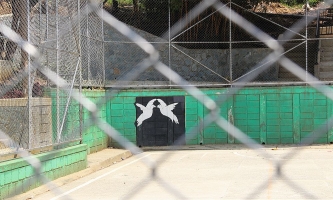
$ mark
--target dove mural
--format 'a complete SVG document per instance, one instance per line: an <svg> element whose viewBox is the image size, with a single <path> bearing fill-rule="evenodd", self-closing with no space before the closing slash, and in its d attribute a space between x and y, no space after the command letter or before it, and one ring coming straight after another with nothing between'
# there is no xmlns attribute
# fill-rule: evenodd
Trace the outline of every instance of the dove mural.
<svg viewBox="0 0 333 200"><path fill-rule="evenodd" d="M134 104L142 110L142 114L137 118L137 126L140 126L144 120L145 120L151 117L153 113L153 108L157 106L154 105L154 103L156 100L157 99L153 99L149 101L146 106L141 105L141 104L138 103Z"/></svg>
<svg viewBox="0 0 333 200"><path fill-rule="evenodd" d="M135 128L136 126L136 143L139 147L148 146L163 146L172 145L176 141L180 144L185 144L185 137L181 137L185 134L185 96L137 96L133 105L136 111L136 117L134 123Z"/></svg>
<svg viewBox="0 0 333 200"><path fill-rule="evenodd" d="M175 106L179 103L173 103L169 105L166 105L166 104L163 100L159 99L156 100L160 103L157 107L159 108L162 115L166 116L171 119L171 121L177 124L179 124L177 116L175 115L173 115L175 114L171 111L175 109Z"/></svg>

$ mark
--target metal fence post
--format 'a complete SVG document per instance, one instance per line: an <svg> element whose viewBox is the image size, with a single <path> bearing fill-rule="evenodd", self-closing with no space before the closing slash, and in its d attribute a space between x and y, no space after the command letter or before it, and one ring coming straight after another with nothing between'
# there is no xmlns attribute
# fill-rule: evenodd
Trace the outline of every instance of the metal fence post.
<svg viewBox="0 0 333 200"><path fill-rule="evenodd" d="M59 4L58 6L59 2L60 1L56 0L55 6L56 18L56 55L56 71L58 75L60 71L59 68L59 55L60 51L59 36ZM56 113L57 117L56 119L57 127L56 125L57 131L56 130L57 135L57 139L59 137L61 133L59 132L60 130L60 94L60 90L58 85L57 84L56 93ZM57 82L59 78L57 76Z"/></svg>
<svg viewBox="0 0 333 200"><path fill-rule="evenodd" d="M24 64L23 68L28 67L29 74L28 75L28 79L27 83L24 80L26 79L23 79L23 84L27 84L27 91L28 117L28 121L29 125L28 128L29 142L28 148L30 149L32 148L33 136L32 138L33 132L33 131L32 127L34 122L32 116L32 88L33 82L32 84L33 78L30 76L32 76L31 65L30 55L28 53L27 56L27 60L28 62L26 67L24 62L23 64ZM27 26L27 41L30 42L30 11L29 13L30 7L29 0L26 0L26 13L24 13L25 17L27 18L26 23L27 21L27 24L23 24L23 26ZM24 51L22 47L20 51ZM21 60L25 58L21 57ZM21 52L21 56L23 55Z"/></svg>

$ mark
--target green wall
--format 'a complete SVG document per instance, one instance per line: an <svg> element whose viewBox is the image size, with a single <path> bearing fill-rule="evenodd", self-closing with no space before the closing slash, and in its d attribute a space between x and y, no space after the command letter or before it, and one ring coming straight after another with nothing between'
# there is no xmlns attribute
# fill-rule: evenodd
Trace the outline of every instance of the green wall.
<svg viewBox="0 0 333 200"><path fill-rule="evenodd" d="M88 154L92 153L97 152L108 147L109 139L108 140L109 137L95 125L91 124L92 120L90 113L85 109L83 109L83 124L82 143L89 145L88 146ZM103 98L105 97L105 90L83 90L82 94L89 98L92 102L97 103ZM106 104L101 104L103 105L98 105L98 109L100 110L100 117L104 120L106 120L106 116L107 110ZM77 115L76 118L78 117Z"/></svg>
<svg viewBox="0 0 333 200"><path fill-rule="evenodd" d="M80 128L80 105L78 102L72 99L71 98L68 108L64 125L62 133L62 137L65 139L61 142L76 140L81 137L80 129L82 129L82 139L82 143L87 144L88 148L88 154L96 152L101 150L107 148L108 144L108 136L101 131L96 125L92 124L92 119L89 112L84 107L82 110L82 118L83 120ZM47 91L47 95L52 98L52 110L53 136L54 142L56 142L57 134L57 102L56 89L52 89ZM104 98L105 94L105 90L90 90L82 90L82 94L95 103ZM63 118L68 98L69 97L62 92L60 92L59 99L60 123L62 123ZM105 121L106 117L106 105L99 105L100 113L101 116ZM80 143L80 141L68 143L69 146L75 145Z"/></svg>
<svg viewBox="0 0 333 200"><path fill-rule="evenodd" d="M87 145L83 144L76 146L50 152L40 154L33 156L40 160L42 168L41 168L43 173L48 179L53 180L66 175L85 169L87 166ZM41 182L38 178L37 180L34 170L31 165L21 158L16 159L0 163L0 199L4 199L10 195L14 195L22 193L35 188L43 184Z"/></svg>
<svg viewBox="0 0 333 200"><path fill-rule="evenodd" d="M298 143L305 139L314 137L312 131L323 123L329 131L316 140L316 143L333 143L333 129L324 123L331 117L333 112L333 106L332 101L328 99L322 94L310 87L298 87L257 87L245 88L230 97L220 105L220 115L231 122L251 138L260 143L271 144L285 144ZM123 90L116 97L102 105L98 105L100 112L100 117L105 120L132 142L136 144L136 130L135 123L136 117L135 98L139 96L185 96L185 108L186 144L190 145L199 144L212 144L241 143L238 140L228 135L226 130L221 129L215 124L210 124L204 129L195 131L195 137L191 138L188 131L207 115L208 111L200 102L184 91L175 89L146 90ZM110 139L96 125L91 125L92 119L88 111L83 109L83 121L82 144L72 142L72 147L61 146L63 149L41 154L34 156L41 160L43 171L50 180L87 168L87 154L101 150L110 146L119 146L114 140ZM0 200L12 193L18 194L39 186L40 182L33 182L34 171L22 158L0 163ZM68 112L63 135L79 134L79 124L80 117L79 110L79 103L72 101ZM229 88L214 88L210 89L200 89L213 100L227 95ZM84 90L83 94L95 103L105 97L105 90ZM55 91L50 91L50 95L55 103ZM54 106L52 117L56 116ZM63 98L62 103L66 102Z"/></svg>
<svg viewBox="0 0 333 200"><path fill-rule="evenodd" d="M245 88L233 95L220 105L221 116L228 120L233 120L235 125L247 135L256 141L263 144L285 144L298 143L306 138L314 138L312 130L323 124L326 120L332 116L333 110L332 101L328 99L322 94L310 87L257 87ZM134 124L136 119L134 102L137 96L174 96L183 95L186 99L186 125L187 132L207 115L208 111L202 104L184 91L167 89L151 90L125 90L119 93L115 98L108 102L106 113L107 121L127 138L134 143L136 143L136 128ZM240 143L240 141L228 135L226 130L221 129L214 123L209 125L203 130L198 130L196 138L190 138L188 134L186 143L190 145L203 143L206 144ZM227 94L229 88L222 88L218 89L200 89L212 99L216 99ZM333 141L333 132L330 127L326 127L330 130L314 142L317 143L329 143ZM117 143L111 139L111 146L117 146Z"/></svg>

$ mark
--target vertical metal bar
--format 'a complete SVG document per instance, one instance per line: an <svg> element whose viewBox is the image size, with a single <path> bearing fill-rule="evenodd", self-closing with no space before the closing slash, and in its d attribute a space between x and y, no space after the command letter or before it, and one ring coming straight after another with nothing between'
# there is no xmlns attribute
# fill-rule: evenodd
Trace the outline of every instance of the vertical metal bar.
<svg viewBox="0 0 333 200"><path fill-rule="evenodd" d="M308 8L307 10L308 1L306 1L305 16L306 14L305 21L305 40L306 38L305 45L305 52L306 56L305 54L306 67L305 71L306 75L306 83L308 80L308 10L307 12Z"/></svg>
<svg viewBox="0 0 333 200"><path fill-rule="evenodd" d="M49 27L48 28L49 18L49 9L48 4L49 6L48 1L46 1L46 39L44 40L48 40L48 29Z"/></svg>
<svg viewBox="0 0 333 200"><path fill-rule="evenodd" d="M320 19L320 9L318 9L317 12L317 17L316 32L316 37L319 38L320 30L320 25L319 27Z"/></svg>
<svg viewBox="0 0 333 200"><path fill-rule="evenodd" d="M169 0L168 3L168 15L169 13L168 18L169 16L168 23L168 33L169 31L168 36L168 55L169 53L168 64L171 69L172 68L171 65L171 29L170 31L171 27L171 1ZM171 84L172 84L170 79L169 78L169 83L171 89Z"/></svg>
<svg viewBox="0 0 333 200"><path fill-rule="evenodd" d="M37 4L39 4L39 28L38 26L39 32L39 44L41 44L42 40L42 28L40 27L42 27L41 23L42 25L41 19L42 21L42 15L41 17L42 13L42 2L41 1Z"/></svg>
<svg viewBox="0 0 333 200"><path fill-rule="evenodd" d="M32 116L32 96L31 77L31 67L30 56L28 53L28 69L29 73L28 78L28 83L24 83L26 81L23 81L23 85L24 84L28 84L28 88L27 86L28 92L28 98L27 96L28 104L28 125L29 143L28 148L31 149L32 147L32 133L32 123L33 125ZM29 43L30 41L30 26L29 5L29 0L26 0L26 13L23 13L26 15L27 19L27 24L22 24L23 26L27 26L27 39ZM23 49L20 50L23 51ZM25 63L24 64L25 66Z"/></svg>
<svg viewBox="0 0 333 200"><path fill-rule="evenodd" d="M56 21L56 70L57 74L59 74L59 23L58 4L58 0L56 0L55 3ZM58 84L57 85L56 94L56 98L57 122L57 138L58 138L60 134L59 129L60 131L60 99L59 95L60 91ZM58 75L57 77L58 80Z"/></svg>
<svg viewBox="0 0 333 200"><path fill-rule="evenodd" d="M86 29L87 46L88 47L90 46L90 42L89 29L89 15L91 14L87 14ZM87 48L88 59L88 63L87 67L88 67L87 71L87 75L88 83L91 84L90 81L90 77L91 79L90 74L90 48Z"/></svg>
<svg viewBox="0 0 333 200"><path fill-rule="evenodd" d="M72 81L70 88L70 89L67 100L66 106L64 110L64 113L59 133L57 137L57 142L60 143L61 135L65 121L66 117L67 117L67 113L71 98L76 76L76 75L79 67L80 61L81 63L80 58L79 58L76 66Z"/></svg>
<svg viewBox="0 0 333 200"><path fill-rule="evenodd" d="M102 25L101 32L102 30L102 43L103 41L102 50L102 60L103 64L102 62L103 72L103 86L107 85L106 84L106 74L105 69L106 71L105 66L105 49L104 34L104 22L101 18L100 20ZM104 16L104 10L103 8L102 13ZM101 6L103 7L102 1L101 3L102 4Z"/></svg>
<svg viewBox="0 0 333 200"><path fill-rule="evenodd" d="M230 5L229 16L229 61L230 67L229 65L230 81L232 85L233 79L232 63L232 23L230 19L231 19L231 7L232 2L230 0L229 5Z"/></svg>
<svg viewBox="0 0 333 200"><path fill-rule="evenodd" d="M78 8L77 6L78 12L78 20L79 18L78 27L79 27L78 30L79 43L80 59L81 61L82 51L82 47L81 42L82 44L81 29L81 15L80 8L81 0L77 0L78 4ZM79 104L79 128L80 140L81 138L80 143L82 143L82 138L83 132L82 134L83 128L83 108L82 104ZM82 92L82 62L80 62L79 75L79 89L80 95Z"/></svg>

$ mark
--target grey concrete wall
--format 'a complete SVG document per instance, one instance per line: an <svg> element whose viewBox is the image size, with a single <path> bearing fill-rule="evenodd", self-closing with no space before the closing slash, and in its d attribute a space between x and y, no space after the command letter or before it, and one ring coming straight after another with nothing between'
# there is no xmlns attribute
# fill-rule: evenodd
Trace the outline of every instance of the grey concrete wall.
<svg viewBox="0 0 333 200"><path fill-rule="evenodd" d="M232 49L230 54L229 49L188 49L175 44L170 47L168 41L132 27L136 32L150 42L159 50L162 61L169 66L187 80L193 82L209 82L228 83L231 79L235 80L248 72L271 52L268 48L263 48ZM110 82L121 79L121 77L130 71L137 64L148 55L135 44L133 43L109 26L105 24L104 28L105 46L105 57L106 81ZM153 69L149 69L138 77L136 81L166 81L168 80ZM270 69L265 71L257 77L256 81L276 81L278 78L278 68L275 63Z"/></svg>
<svg viewBox="0 0 333 200"><path fill-rule="evenodd" d="M51 103L52 103L50 98L31 98L31 118L29 121L29 115L28 108L29 110L28 102L28 98L16 98L14 99L0 99L0 124L1 130L9 135L15 143L26 149L31 149L49 146L53 144L52 139L52 116ZM4 149L4 145L0 142L0 147ZM31 129L31 133L29 136L29 124ZM11 146L12 144L6 144Z"/></svg>

